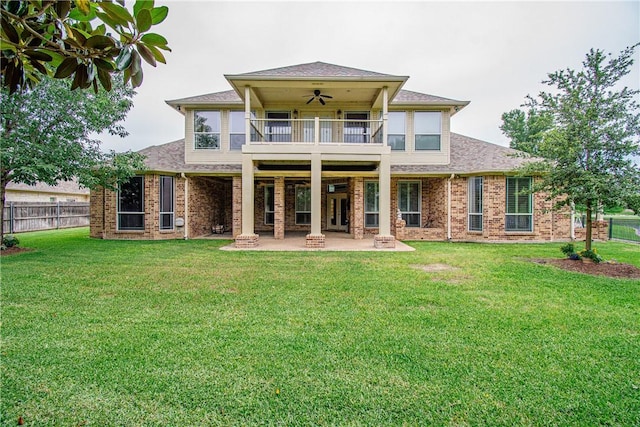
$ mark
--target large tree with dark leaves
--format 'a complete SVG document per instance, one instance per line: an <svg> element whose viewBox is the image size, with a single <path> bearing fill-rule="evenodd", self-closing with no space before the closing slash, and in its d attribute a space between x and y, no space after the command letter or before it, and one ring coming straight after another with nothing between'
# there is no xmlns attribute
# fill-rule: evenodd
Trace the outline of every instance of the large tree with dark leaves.
<svg viewBox="0 0 640 427"><path fill-rule="evenodd" d="M131 81L134 88L139 86L143 81L142 58L155 68L157 62L166 63L163 51L170 50L164 37L148 30L164 20L169 12L166 6L155 7L152 0L136 0L131 13L121 0L116 3L109 1L96 2L87 0L60 1L35 0L31 1L2 0L0 9L2 29L0 40L2 47L0 56L1 62L2 84L11 93L32 87L45 75L72 80L71 89L92 87L97 93L99 84L108 91L112 86L112 76L117 73L123 75L125 83Z"/></svg>
<svg viewBox="0 0 640 427"><path fill-rule="evenodd" d="M634 53L638 45L625 48L616 58L600 50L590 50L582 64L582 70L565 69L550 74L544 83L553 88L552 92L540 92L536 98L528 97L528 107L552 118L552 125L544 135L536 153L545 159L529 163L521 173L542 173L541 179L534 189L547 191L551 197L559 199L558 207L572 202L586 207L586 249L591 249L592 239L592 213L600 204L612 206L621 205L638 206L638 193L640 189L640 168L633 162L633 157L640 155L640 106L638 102L639 90L621 86L621 79L630 73Z"/></svg>
<svg viewBox="0 0 640 427"><path fill-rule="evenodd" d="M115 80L111 91L99 89L97 94L90 91L69 91L71 82L67 80L57 80L46 77L33 89L10 94L6 87L2 89L0 101L2 116L0 122L0 192L1 212L5 202L6 185L11 182L31 184L42 182L53 185L60 181L75 179L82 185L89 188L104 187L115 188L120 182L129 178L137 171L144 169L143 157L136 153L104 153L100 148L100 142L91 136L105 131L122 137L127 134L121 123L132 106L133 90L120 79Z"/></svg>

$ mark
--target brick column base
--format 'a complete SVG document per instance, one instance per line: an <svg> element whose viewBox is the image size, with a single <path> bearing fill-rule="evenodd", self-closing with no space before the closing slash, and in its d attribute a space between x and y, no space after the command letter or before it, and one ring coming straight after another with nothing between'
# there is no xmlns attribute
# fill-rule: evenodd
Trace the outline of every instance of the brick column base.
<svg viewBox="0 0 640 427"><path fill-rule="evenodd" d="M253 248L259 246L259 235L255 234L249 235L242 234L235 237L235 248Z"/></svg>
<svg viewBox="0 0 640 427"><path fill-rule="evenodd" d="M374 247L379 249L386 248L395 248L395 237L393 236L376 235L374 238Z"/></svg>
<svg viewBox="0 0 640 427"><path fill-rule="evenodd" d="M325 235L321 234L310 234L306 235L306 247L309 248L324 248L325 246Z"/></svg>

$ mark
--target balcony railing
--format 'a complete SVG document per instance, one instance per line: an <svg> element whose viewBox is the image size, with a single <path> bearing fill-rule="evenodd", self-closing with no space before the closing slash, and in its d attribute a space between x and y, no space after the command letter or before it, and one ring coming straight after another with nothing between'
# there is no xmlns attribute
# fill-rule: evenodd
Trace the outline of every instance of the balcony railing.
<svg viewBox="0 0 640 427"><path fill-rule="evenodd" d="M383 144L383 120L362 120L358 121L350 120L329 119L316 117L312 119L250 119L250 142L255 144L268 143L303 144Z"/></svg>

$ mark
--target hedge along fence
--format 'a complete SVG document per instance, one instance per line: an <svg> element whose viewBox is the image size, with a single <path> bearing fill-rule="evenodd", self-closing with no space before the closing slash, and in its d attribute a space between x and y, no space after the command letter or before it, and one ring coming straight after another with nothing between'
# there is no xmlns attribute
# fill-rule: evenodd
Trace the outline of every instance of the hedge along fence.
<svg viewBox="0 0 640 427"><path fill-rule="evenodd" d="M4 226L3 228L5 233L15 233L31 231L65 228L81 227L88 226L90 222L90 212L89 203L83 202L65 202L49 203L27 202L6 202L4 209Z"/></svg>

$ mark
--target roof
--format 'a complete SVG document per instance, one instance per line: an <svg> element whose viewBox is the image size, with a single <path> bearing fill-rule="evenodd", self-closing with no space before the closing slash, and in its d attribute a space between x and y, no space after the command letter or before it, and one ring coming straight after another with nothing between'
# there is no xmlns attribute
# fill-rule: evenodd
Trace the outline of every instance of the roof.
<svg viewBox="0 0 640 427"><path fill-rule="evenodd" d="M384 78L397 76L349 67L341 66L318 61L316 62L308 63L289 66L246 73L233 75L229 75L228 77L244 78L249 77L283 77L287 78L330 77L379 77Z"/></svg>
<svg viewBox="0 0 640 427"><path fill-rule="evenodd" d="M398 174L460 174L499 173L511 172L527 162L526 154L520 151L455 133L450 133L450 164L446 165L391 165L391 172Z"/></svg>
<svg viewBox="0 0 640 427"><path fill-rule="evenodd" d="M51 193L75 195L88 195L90 191L86 188L80 187L76 180L70 181L60 181L54 186L42 182L38 182L34 185L30 185L22 183L9 182L6 188L7 190L16 191L23 191L34 192Z"/></svg>
<svg viewBox="0 0 640 427"><path fill-rule="evenodd" d="M513 149L458 134L451 132L451 152L449 165L431 165L425 164L403 165L391 165L391 172L398 175L405 174L433 174L437 175L495 173L505 173L513 171L528 160L522 156L523 153ZM149 171L180 173L209 173L240 174L242 169L240 162L236 164L186 164L184 160L184 138L163 145L153 146L144 149L138 152L146 156L145 162Z"/></svg>
<svg viewBox="0 0 640 427"><path fill-rule="evenodd" d="M413 105L417 104L430 105L459 105L463 106L468 104L470 101L462 101L401 89L396 96L390 103L392 105ZM213 104L211 105L245 104L234 90L227 90L229 91L217 92L167 101L167 103L172 105L187 104Z"/></svg>

